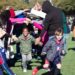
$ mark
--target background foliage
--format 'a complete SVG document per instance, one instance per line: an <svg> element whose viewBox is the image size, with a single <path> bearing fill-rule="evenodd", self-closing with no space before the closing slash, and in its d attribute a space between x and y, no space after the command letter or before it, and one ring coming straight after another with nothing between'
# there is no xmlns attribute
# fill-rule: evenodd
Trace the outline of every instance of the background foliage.
<svg viewBox="0 0 75 75"><path fill-rule="evenodd" d="M24 0L0 0L0 9L4 8L2 7L7 5L12 6L16 9L14 10L19 9L21 9L30 8L34 6L37 1L38 1L41 5L44 0L30 0L30 3L25 3ZM64 12L74 14L75 12L75 0L52 0L53 5L62 9Z"/></svg>
<svg viewBox="0 0 75 75"><path fill-rule="evenodd" d="M70 12L71 13L75 13L75 0L52 0L54 5L60 8L66 12L66 13Z"/></svg>
<svg viewBox="0 0 75 75"><path fill-rule="evenodd" d="M42 3L43 0L31 0L30 3L25 3L24 0L0 0L0 9L4 8L2 7L4 6L8 6L6 5L12 6L16 9L21 9L30 8L34 5L36 5L34 4L38 1L40 3Z"/></svg>

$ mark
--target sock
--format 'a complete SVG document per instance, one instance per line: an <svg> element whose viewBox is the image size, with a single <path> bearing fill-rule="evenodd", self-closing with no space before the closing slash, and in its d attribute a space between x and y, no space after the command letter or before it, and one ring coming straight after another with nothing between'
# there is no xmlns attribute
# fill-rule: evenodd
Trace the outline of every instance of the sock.
<svg viewBox="0 0 75 75"><path fill-rule="evenodd" d="M49 64L49 62L46 58L45 60L45 64Z"/></svg>

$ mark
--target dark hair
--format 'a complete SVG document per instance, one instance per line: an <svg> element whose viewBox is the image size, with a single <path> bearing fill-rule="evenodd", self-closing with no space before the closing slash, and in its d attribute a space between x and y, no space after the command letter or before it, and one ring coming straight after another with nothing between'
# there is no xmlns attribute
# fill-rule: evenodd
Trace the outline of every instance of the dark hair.
<svg viewBox="0 0 75 75"><path fill-rule="evenodd" d="M27 28L29 32L34 31L33 26L33 25L29 23L27 26L26 23L23 23L21 26L23 32L23 29Z"/></svg>
<svg viewBox="0 0 75 75"><path fill-rule="evenodd" d="M28 27L24 27L22 30L23 33L24 29L27 29L29 33L30 31L29 30Z"/></svg>
<svg viewBox="0 0 75 75"><path fill-rule="evenodd" d="M55 35L56 33L57 32L64 34L63 33L63 29L59 27L59 29L58 27L55 31Z"/></svg>

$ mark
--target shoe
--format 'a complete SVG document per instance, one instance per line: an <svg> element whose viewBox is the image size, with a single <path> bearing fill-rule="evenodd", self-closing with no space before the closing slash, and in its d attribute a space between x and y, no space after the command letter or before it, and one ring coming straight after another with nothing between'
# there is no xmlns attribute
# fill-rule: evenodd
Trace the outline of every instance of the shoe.
<svg viewBox="0 0 75 75"><path fill-rule="evenodd" d="M23 72L27 72L27 69L23 69Z"/></svg>
<svg viewBox="0 0 75 75"><path fill-rule="evenodd" d="M36 75L38 71L37 67L36 69L35 67L32 72L32 75Z"/></svg>
<svg viewBox="0 0 75 75"><path fill-rule="evenodd" d="M49 65L50 64L44 64L43 67L44 69L48 69Z"/></svg>

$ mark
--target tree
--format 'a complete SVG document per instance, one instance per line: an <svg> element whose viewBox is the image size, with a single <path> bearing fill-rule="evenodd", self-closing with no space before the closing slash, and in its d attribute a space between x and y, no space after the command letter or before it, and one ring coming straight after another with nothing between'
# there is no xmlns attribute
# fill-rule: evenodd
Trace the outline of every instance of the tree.
<svg viewBox="0 0 75 75"><path fill-rule="evenodd" d="M28 0L31 2L29 3L24 2L24 0L0 0L0 8L1 10L4 6L8 5L6 6L13 6L15 10L22 9L26 9L24 8L28 9L26 8L32 8L35 4L37 1L41 4L42 4L43 0Z"/></svg>
<svg viewBox="0 0 75 75"><path fill-rule="evenodd" d="M53 2L54 6L58 7L65 11L66 12L71 12L69 11L74 12L75 10L75 0L53 0Z"/></svg>

